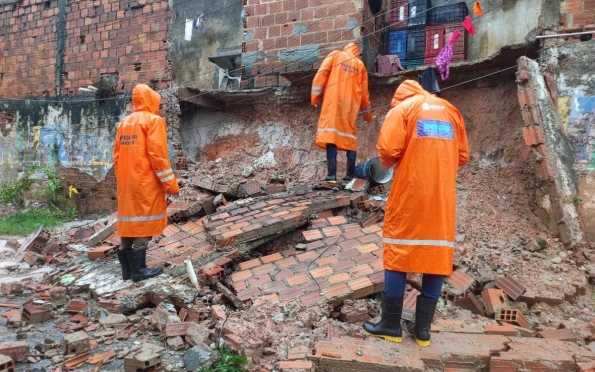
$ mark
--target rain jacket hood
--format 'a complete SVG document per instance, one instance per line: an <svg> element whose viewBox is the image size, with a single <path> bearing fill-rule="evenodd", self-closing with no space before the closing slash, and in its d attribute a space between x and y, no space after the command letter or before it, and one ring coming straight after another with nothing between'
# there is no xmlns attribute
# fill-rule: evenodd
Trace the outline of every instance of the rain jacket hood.
<svg viewBox="0 0 595 372"><path fill-rule="evenodd" d="M149 112L156 115L159 113L159 109L160 103L161 98L159 94L145 84L138 84L133 88L132 97L135 112Z"/></svg>
<svg viewBox="0 0 595 372"><path fill-rule="evenodd" d="M404 101L416 95L421 94L428 94L422 87L419 83L413 80L406 80L402 83L401 83L395 92L393 99L391 103L391 108L395 107Z"/></svg>
<svg viewBox="0 0 595 372"><path fill-rule="evenodd" d="M359 55L359 49L355 43L351 42L350 43L346 45L343 49L343 51L349 54L353 57L358 57Z"/></svg>

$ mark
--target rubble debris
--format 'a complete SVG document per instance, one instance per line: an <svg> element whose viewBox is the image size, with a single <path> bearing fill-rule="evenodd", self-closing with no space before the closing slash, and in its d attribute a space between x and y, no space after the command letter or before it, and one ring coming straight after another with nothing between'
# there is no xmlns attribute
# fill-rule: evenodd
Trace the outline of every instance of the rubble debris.
<svg viewBox="0 0 595 372"><path fill-rule="evenodd" d="M154 345L147 343L143 345L143 346L139 352L130 354L124 358L124 372L136 372L139 370L159 370L162 368L160 351L164 350L164 348ZM146 346L151 345L153 346Z"/></svg>
<svg viewBox="0 0 595 372"><path fill-rule="evenodd" d="M28 343L21 341L16 341L12 342L0 342L0 354L10 357L13 361L20 362L26 361L28 359L30 352L30 347Z"/></svg>
<svg viewBox="0 0 595 372"><path fill-rule="evenodd" d="M571 330L562 328L562 329L551 330L543 331L539 331L538 333L542 338L549 339L553 339L563 341L567 341L572 342L576 341L575 337L572 334Z"/></svg>
<svg viewBox="0 0 595 372"><path fill-rule="evenodd" d="M68 301L66 288L62 287L54 287L49 290L50 298L50 300L53 306L58 307L64 306L64 305L68 304Z"/></svg>
<svg viewBox="0 0 595 372"><path fill-rule="evenodd" d="M485 307L473 293L469 293L464 297L455 301L454 300L454 305L468 310L477 315L484 316L486 315Z"/></svg>
<svg viewBox="0 0 595 372"><path fill-rule="evenodd" d="M14 361L8 356L0 354L0 371L5 372L15 372L15 368Z"/></svg>
<svg viewBox="0 0 595 372"><path fill-rule="evenodd" d="M66 369L67 370L71 370L82 367L88 360L90 356L88 352L87 352L80 355L69 358L64 361L64 365Z"/></svg>
<svg viewBox="0 0 595 372"><path fill-rule="evenodd" d="M208 346L202 343L200 343L187 350L183 357L184 365L187 371L193 371L197 370L200 366L209 365L216 358L216 353Z"/></svg>
<svg viewBox="0 0 595 372"><path fill-rule="evenodd" d="M125 315L113 313L111 313L104 317L99 319L99 323L105 328L113 327L114 325L119 324L126 322L127 318Z"/></svg>
<svg viewBox="0 0 595 372"><path fill-rule="evenodd" d="M109 223L109 224L99 231L94 234L87 240L87 244L92 247L93 247L100 243L110 236L116 232L117 219L115 219Z"/></svg>

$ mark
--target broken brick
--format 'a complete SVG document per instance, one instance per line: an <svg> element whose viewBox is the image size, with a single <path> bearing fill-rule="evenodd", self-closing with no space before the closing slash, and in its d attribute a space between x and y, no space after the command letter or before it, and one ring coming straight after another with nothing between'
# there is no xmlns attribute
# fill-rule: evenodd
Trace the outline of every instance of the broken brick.
<svg viewBox="0 0 595 372"><path fill-rule="evenodd" d="M293 370L305 371L309 372L313 370L313 364L311 361L301 360L295 360L293 361L280 361L279 364L279 371L282 372L289 372Z"/></svg>
<svg viewBox="0 0 595 372"><path fill-rule="evenodd" d="M66 311L70 313L80 313L85 307L86 309L87 304L85 301L71 300Z"/></svg>
<svg viewBox="0 0 595 372"><path fill-rule="evenodd" d="M572 333L570 329L558 329L554 330L540 331L538 333L542 338L549 339L553 339L563 341L568 341L573 342L576 340Z"/></svg>
<svg viewBox="0 0 595 372"><path fill-rule="evenodd" d="M212 305L211 308L212 315L217 319L221 320L225 320L227 317L226 313L222 305Z"/></svg>
<svg viewBox="0 0 595 372"><path fill-rule="evenodd" d="M184 336L187 334L187 331L191 323L187 322L185 323L170 323L165 325L165 334L167 337Z"/></svg>
<svg viewBox="0 0 595 372"><path fill-rule="evenodd" d="M44 322L52 318L53 316L52 312L48 309L42 306L38 305L31 305L23 308L22 317L23 320L31 324Z"/></svg>
<svg viewBox="0 0 595 372"><path fill-rule="evenodd" d="M380 212L376 212L374 213L360 221L360 223L361 227L365 228L371 226L380 222L383 220L382 214Z"/></svg>
<svg viewBox="0 0 595 372"><path fill-rule="evenodd" d="M99 260L97 259L105 260L115 255L117 251L118 248L114 246L105 245L103 246L97 247L91 250L87 253L89 260L93 261L94 260Z"/></svg>
<svg viewBox="0 0 595 372"><path fill-rule="evenodd" d="M356 203L356 207L360 210L365 211L369 211L372 206L378 206L378 203L374 200L363 200Z"/></svg>
<svg viewBox="0 0 595 372"><path fill-rule="evenodd" d="M526 318L522 312L518 309L508 308L503 308L505 309L500 309L497 318L499 321L519 326L519 327L528 328L528 322Z"/></svg>
<svg viewBox="0 0 595 372"><path fill-rule="evenodd" d="M461 270L457 269L449 276L444 279L449 284L463 292L467 292L470 289L474 282L473 278Z"/></svg>
<svg viewBox="0 0 595 372"><path fill-rule="evenodd" d="M29 356L30 350L29 344L25 342L19 341L12 342L0 342L0 354L5 355L9 357L14 361L18 362L22 362L26 361Z"/></svg>
<svg viewBox="0 0 595 372"><path fill-rule="evenodd" d="M0 371L3 372L15 372L15 370L14 361L9 357L5 355L0 355Z"/></svg>
<svg viewBox="0 0 595 372"><path fill-rule="evenodd" d="M507 301L505 295L503 291L499 289L487 289L482 291L482 297L484 302L486 306L486 314L490 316L498 313L501 309L507 307Z"/></svg>
<svg viewBox="0 0 595 372"><path fill-rule="evenodd" d="M62 346L65 354L70 354L79 355L90 351L90 340L88 335L84 331L81 331L71 334L64 335L62 342Z"/></svg>
<svg viewBox="0 0 595 372"><path fill-rule="evenodd" d="M492 335L515 336L519 336L517 331L513 326L509 325L495 326L497 325L485 325L483 327L487 335Z"/></svg>
<svg viewBox="0 0 595 372"><path fill-rule="evenodd" d="M512 300L516 301L521 295L525 293L527 289L511 277L510 276L506 276L496 280L494 283L494 286L504 291Z"/></svg>
<svg viewBox="0 0 595 372"><path fill-rule="evenodd" d="M483 316L485 315L485 307L473 293L469 293L468 295L463 298L454 301L454 305L470 311L475 314Z"/></svg>

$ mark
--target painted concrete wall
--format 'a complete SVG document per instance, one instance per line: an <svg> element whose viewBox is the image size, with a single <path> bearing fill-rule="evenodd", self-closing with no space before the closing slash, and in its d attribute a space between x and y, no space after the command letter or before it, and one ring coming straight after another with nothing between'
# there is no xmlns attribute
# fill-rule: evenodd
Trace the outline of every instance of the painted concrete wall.
<svg viewBox="0 0 595 372"><path fill-rule="evenodd" d="M500 50L504 46L520 44L524 43L529 35L533 34L538 26L541 12L541 0L485 0L481 2L484 13L483 17L475 19L470 6L469 10L473 17L476 31L475 36L467 35L467 59L472 60L489 57ZM450 5L461 2L461 0L452 0L446 3L442 0L432 0L432 6Z"/></svg>
<svg viewBox="0 0 595 372"><path fill-rule="evenodd" d="M567 44L554 50L551 55L559 61L556 77L558 111L560 115L564 132L574 149L574 160L573 167L577 175L578 191L577 202L581 216L586 241L595 241L595 57L592 52L595 47L595 40L590 42Z"/></svg>
<svg viewBox="0 0 595 372"><path fill-rule="evenodd" d="M236 47L235 53L241 53L241 47L243 36L242 16L243 4L237 0L220 0L216 1L208 0L189 1L185 0L174 0L174 19L172 23L172 54L174 77L178 84L204 89L210 89L214 87L216 65L209 61L207 57L225 54L226 49ZM200 14L204 14L204 21L191 30L191 40L186 40L185 35L186 21L199 18Z"/></svg>
<svg viewBox="0 0 595 372"><path fill-rule="evenodd" d="M101 101L101 105L90 97L79 96L74 98L56 98L49 101L15 101L0 103L0 111L7 117L11 117L12 123L5 122L11 127L1 132L0 141L0 170L5 177L9 177L22 169L23 165L34 163L41 164L55 164L60 166L77 168L99 180L103 179L112 167L113 161L112 157L113 141L117 125L125 113L127 98Z"/></svg>

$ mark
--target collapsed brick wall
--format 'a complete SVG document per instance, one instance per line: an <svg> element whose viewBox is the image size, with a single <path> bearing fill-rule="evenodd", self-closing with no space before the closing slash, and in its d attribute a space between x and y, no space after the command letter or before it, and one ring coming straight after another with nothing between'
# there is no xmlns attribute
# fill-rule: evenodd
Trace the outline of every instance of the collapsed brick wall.
<svg viewBox="0 0 595 372"><path fill-rule="evenodd" d="M22 0L2 5L0 9L0 87L0 94L15 98L77 93L77 87L85 87L90 84L98 84L102 74L112 74L118 78L118 89L130 90L135 83L151 84L158 89L165 88L170 82L169 68L170 62L167 57L167 43L171 13L166 0L134 0L128 1L106 0L77 0L62 4L64 11L62 15L59 10L59 3L64 0ZM60 76L56 77L57 70Z"/></svg>
<svg viewBox="0 0 595 372"><path fill-rule="evenodd" d="M69 186L74 186L77 190L79 194L73 194L71 199L74 205L82 216L87 216L93 214L108 214L117 211L116 186L116 179L112 168L103 181L98 181L93 177L87 174L81 172L75 168L60 168L59 172L62 179L62 185L64 190L68 192Z"/></svg>
<svg viewBox="0 0 595 372"><path fill-rule="evenodd" d="M247 76L255 79L244 80L242 84L244 88L249 86L258 87L281 85L287 82L280 76L278 72L317 69L329 52L357 39L360 35L364 15L363 2L356 0L338 3L333 1L315 0L248 0L248 4L244 7L246 33L251 36L242 45L242 58Z"/></svg>

